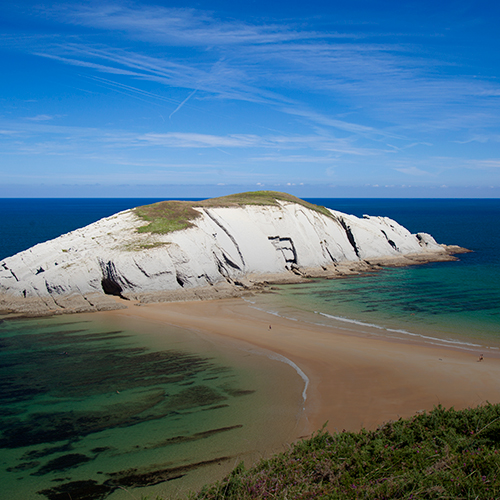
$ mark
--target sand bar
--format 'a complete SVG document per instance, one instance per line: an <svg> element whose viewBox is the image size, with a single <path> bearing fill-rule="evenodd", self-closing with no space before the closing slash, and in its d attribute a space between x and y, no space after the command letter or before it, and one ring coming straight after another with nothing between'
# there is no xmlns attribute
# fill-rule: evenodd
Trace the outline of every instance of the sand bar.
<svg viewBox="0 0 500 500"><path fill-rule="evenodd" d="M327 427L330 431L373 429L387 421L410 416L439 404L458 409L477 406L486 402L500 402L500 355L489 351L482 362L478 362L479 350L468 351L418 342L409 342L363 335L286 319L256 309L242 299L225 300L165 303L136 306L128 302L128 309L99 313L109 315L130 316L147 319L198 331L212 336L216 342L244 343L282 355L296 364L309 380L302 423L297 428L297 437L308 435L322 427L328 421Z"/></svg>

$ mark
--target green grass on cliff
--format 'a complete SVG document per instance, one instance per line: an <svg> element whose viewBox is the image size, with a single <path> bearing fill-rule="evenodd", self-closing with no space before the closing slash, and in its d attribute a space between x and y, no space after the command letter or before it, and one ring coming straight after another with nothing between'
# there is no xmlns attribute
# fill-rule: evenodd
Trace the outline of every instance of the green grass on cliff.
<svg viewBox="0 0 500 500"><path fill-rule="evenodd" d="M309 203L294 196L285 193L270 191L257 191L237 194L194 202L171 200L138 207L133 211L148 224L139 228L138 232L144 232L164 234L174 231L188 228L193 225L192 221L201 215L194 207L214 208L219 207L230 207L252 205L269 206L278 206L278 200L296 203L323 214L329 217L334 217L326 208Z"/></svg>
<svg viewBox="0 0 500 500"><path fill-rule="evenodd" d="M461 411L439 407L428 413L386 424L375 431L343 432L333 435L323 431L292 446L290 450L258 463L246 471L242 463L226 478L191 496L191 500L310 499L413 499L500 499L500 405L489 405Z"/></svg>

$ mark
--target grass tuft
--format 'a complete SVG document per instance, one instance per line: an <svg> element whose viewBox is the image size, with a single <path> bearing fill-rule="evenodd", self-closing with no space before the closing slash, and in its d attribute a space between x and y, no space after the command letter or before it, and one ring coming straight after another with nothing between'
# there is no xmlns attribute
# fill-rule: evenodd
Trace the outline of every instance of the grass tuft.
<svg viewBox="0 0 500 500"><path fill-rule="evenodd" d="M136 208L134 210L137 216L150 223L138 228L138 232L143 233L147 232L152 233L164 234L174 231L185 229L193 225L191 221L200 216L199 212L192 208L192 202L176 201L165 201Z"/></svg>

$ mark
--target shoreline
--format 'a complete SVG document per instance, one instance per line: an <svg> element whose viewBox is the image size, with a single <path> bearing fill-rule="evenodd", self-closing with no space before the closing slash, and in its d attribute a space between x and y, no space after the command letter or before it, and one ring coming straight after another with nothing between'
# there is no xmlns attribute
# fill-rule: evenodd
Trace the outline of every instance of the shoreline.
<svg viewBox="0 0 500 500"><path fill-rule="evenodd" d="M134 305L128 302L128 308L99 313L109 316L130 316L180 327L206 334L216 342L253 347L276 355L293 367L305 386L303 419L297 427L296 439L310 435L327 423L326 428L332 432L347 430L374 429L388 421L411 416L421 411L428 411L439 404L458 409L500 401L500 353L489 352L485 360L478 363L479 350L436 345L420 340L406 340L367 336L353 324L351 335L344 330L290 320L253 308L240 297L207 301L158 303Z"/></svg>
<svg viewBox="0 0 500 500"><path fill-rule="evenodd" d="M83 294L78 293L62 294L41 293L35 297L20 297L0 292L0 315L8 318L23 317L27 318L90 312L100 312L126 308L130 303L138 302L142 304L190 301L220 300L241 297L249 293L264 293L271 285L307 283L310 279L333 279L341 277L377 272L384 268L403 267L439 262L456 261L455 255L472 251L456 245L442 245L439 252L434 251L373 258L354 261L347 260L319 267L300 267L293 264L289 269L275 273L252 273L242 274L236 279L227 278L223 281L216 282L211 285L187 288L182 287L169 290L134 292L121 291L116 293L95 292ZM117 297L124 300L117 302Z"/></svg>

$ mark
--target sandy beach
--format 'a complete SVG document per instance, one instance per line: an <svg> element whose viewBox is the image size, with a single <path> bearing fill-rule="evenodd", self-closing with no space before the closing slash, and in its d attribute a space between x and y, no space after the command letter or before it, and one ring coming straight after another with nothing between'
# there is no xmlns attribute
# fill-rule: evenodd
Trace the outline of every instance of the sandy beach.
<svg viewBox="0 0 500 500"><path fill-rule="evenodd" d="M210 336L217 342L252 346L279 354L291 361L303 372L301 382L306 385L304 373L308 381L302 421L297 428L297 438L309 435L326 424L330 431L373 429L387 421L410 416L439 404L458 409L500 401L500 355L496 356L489 351L482 362L477 361L480 352L438 346L421 342L410 342L366 336L359 332L346 333L346 331L289 320L256 309L243 299L164 303L137 306L128 302L128 309L99 313L114 316L131 316L194 330Z"/></svg>

